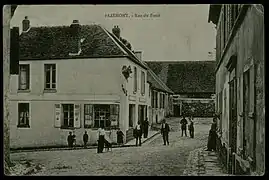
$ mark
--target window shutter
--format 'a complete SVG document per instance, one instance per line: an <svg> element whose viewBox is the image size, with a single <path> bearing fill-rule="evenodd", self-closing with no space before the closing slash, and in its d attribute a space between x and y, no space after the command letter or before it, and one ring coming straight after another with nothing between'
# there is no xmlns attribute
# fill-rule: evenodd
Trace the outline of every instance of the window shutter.
<svg viewBox="0 0 269 180"><path fill-rule="evenodd" d="M255 98L255 72L254 65L252 65L249 70L250 79L249 84L249 95L250 93L249 101L249 129L250 127L249 132L250 132L249 137L249 142L250 146L249 151L249 155L253 158L255 157L255 153L256 133L255 114L254 110Z"/></svg>
<svg viewBox="0 0 269 180"><path fill-rule="evenodd" d="M61 104L55 104L55 126L56 128L60 128L61 126Z"/></svg>
<svg viewBox="0 0 269 180"><path fill-rule="evenodd" d="M80 104L75 104L74 109L74 127L76 128L80 128L81 126L80 111Z"/></svg>

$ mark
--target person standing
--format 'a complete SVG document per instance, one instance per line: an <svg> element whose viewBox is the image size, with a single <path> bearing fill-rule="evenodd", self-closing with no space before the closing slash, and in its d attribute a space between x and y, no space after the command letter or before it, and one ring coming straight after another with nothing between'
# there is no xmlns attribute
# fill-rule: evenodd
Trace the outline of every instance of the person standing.
<svg viewBox="0 0 269 180"><path fill-rule="evenodd" d="M166 142L168 146L169 144L169 134L170 128L168 124L167 124L165 119L164 119L161 126L161 133L163 137L164 145L166 145Z"/></svg>
<svg viewBox="0 0 269 180"><path fill-rule="evenodd" d="M183 119L180 121L182 134L183 137L183 132L185 132L185 136L187 136L186 127L188 123L187 120L186 120L184 115L183 114Z"/></svg>
<svg viewBox="0 0 269 180"><path fill-rule="evenodd" d="M86 148L87 147L88 137L87 131L86 130L83 136L84 148Z"/></svg>
<svg viewBox="0 0 269 180"><path fill-rule="evenodd" d="M118 128L117 135L117 143L119 144L123 144L123 139L124 133L119 129Z"/></svg>
<svg viewBox="0 0 269 180"><path fill-rule="evenodd" d="M189 128L189 133L191 138L194 138L194 126L193 117L191 116L189 120L190 122L189 127L188 130Z"/></svg>
<svg viewBox="0 0 269 180"><path fill-rule="evenodd" d="M216 148L216 143L217 131L216 133L217 129L217 115L215 114L213 118L213 124L212 122L211 127L210 129L208 138L207 149L206 151L210 151L214 150L215 152Z"/></svg>
<svg viewBox="0 0 269 180"><path fill-rule="evenodd" d="M74 146L76 146L76 138L75 131L73 131L72 140L73 147Z"/></svg>
<svg viewBox="0 0 269 180"><path fill-rule="evenodd" d="M67 138L68 146L70 149L73 147L73 139L72 132L69 132L69 134Z"/></svg>
<svg viewBox="0 0 269 180"><path fill-rule="evenodd" d="M98 137L97 140L98 138L97 142L98 140L97 153L102 153L104 148L105 134L104 126L102 124L101 127L98 129L97 134Z"/></svg>
<svg viewBox="0 0 269 180"><path fill-rule="evenodd" d="M144 133L144 138L147 138L148 136L148 131L149 125L148 118L146 118L146 120L144 122L144 127L143 125Z"/></svg>
<svg viewBox="0 0 269 180"><path fill-rule="evenodd" d="M136 135L135 133L136 141L136 147L138 144L138 139L139 141L139 146L141 146L141 141L142 133L142 129L140 123L140 122L139 120L135 128L135 131Z"/></svg>

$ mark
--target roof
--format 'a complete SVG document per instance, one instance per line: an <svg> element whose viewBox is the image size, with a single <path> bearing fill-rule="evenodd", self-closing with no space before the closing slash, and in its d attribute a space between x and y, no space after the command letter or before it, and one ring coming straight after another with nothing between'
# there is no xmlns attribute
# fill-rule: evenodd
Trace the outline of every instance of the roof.
<svg viewBox="0 0 269 180"><path fill-rule="evenodd" d="M147 77L147 81L150 82L151 86L153 89L157 89L171 94L174 94L174 92L164 84L154 72L149 68L148 71Z"/></svg>
<svg viewBox="0 0 269 180"><path fill-rule="evenodd" d="M220 5L216 5L217 4L213 5L210 5L209 10L208 22L212 21L214 24L218 24L217 23L219 19L219 17L222 5L218 4Z"/></svg>
<svg viewBox="0 0 269 180"><path fill-rule="evenodd" d="M80 39L84 41L81 44L81 51L80 55L74 56L69 55L76 42L72 41L70 26L53 26L49 27L45 26L41 27L31 27L29 31L21 34L20 37L20 60L51 59L82 58L123 57L129 57L133 61L141 66L145 67L139 60L128 51L125 49L129 49L125 45L120 42L116 41L114 36L111 36L112 33L108 33L108 31L99 25L95 24L91 25L81 25L80 34Z"/></svg>
<svg viewBox="0 0 269 180"><path fill-rule="evenodd" d="M175 61L170 62L166 61L148 61L147 63L149 67L160 79L163 82L176 94L193 93L214 93L215 91L215 61L179 61L175 62Z"/></svg>

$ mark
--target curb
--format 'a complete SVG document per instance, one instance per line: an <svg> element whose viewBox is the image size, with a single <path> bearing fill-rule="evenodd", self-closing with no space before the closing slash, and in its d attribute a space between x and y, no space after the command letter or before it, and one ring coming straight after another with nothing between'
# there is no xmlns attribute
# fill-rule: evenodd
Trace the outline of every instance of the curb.
<svg viewBox="0 0 269 180"><path fill-rule="evenodd" d="M54 151L69 150L73 150L90 149L95 149L97 148L96 144L95 146L89 146L86 148L85 148L82 146L78 146L71 149L67 147L51 148L34 148L24 149L14 150L10 150L11 155L12 154L24 152L29 152L46 151ZM136 145L115 145L113 146L112 144L112 148L117 148L132 147L136 147ZM154 137L160 133L161 132L158 132L156 133L150 137L145 140L140 143L143 144L148 141L152 139Z"/></svg>

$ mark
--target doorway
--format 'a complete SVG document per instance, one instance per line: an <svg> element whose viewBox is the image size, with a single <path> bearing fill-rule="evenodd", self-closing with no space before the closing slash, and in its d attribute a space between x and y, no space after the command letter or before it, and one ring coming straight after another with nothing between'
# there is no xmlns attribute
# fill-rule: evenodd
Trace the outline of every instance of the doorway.
<svg viewBox="0 0 269 180"><path fill-rule="evenodd" d="M181 108L180 110L180 105L174 105L174 116L176 117L180 117L180 112Z"/></svg>
<svg viewBox="0 0 269 180"><path fill-rule="evenodd" d="M144 124L143 123L146 118L146 106L144 105L139 105L138 108L138 122L139 120L140 124Z"/></svg>
<svg viewBox="0 0 269 180"><path fill-rule="evenodd" d="M135 114L135 105L133 104L129 104L129 129L131 126L132 128L134 124Z"/></svg>

